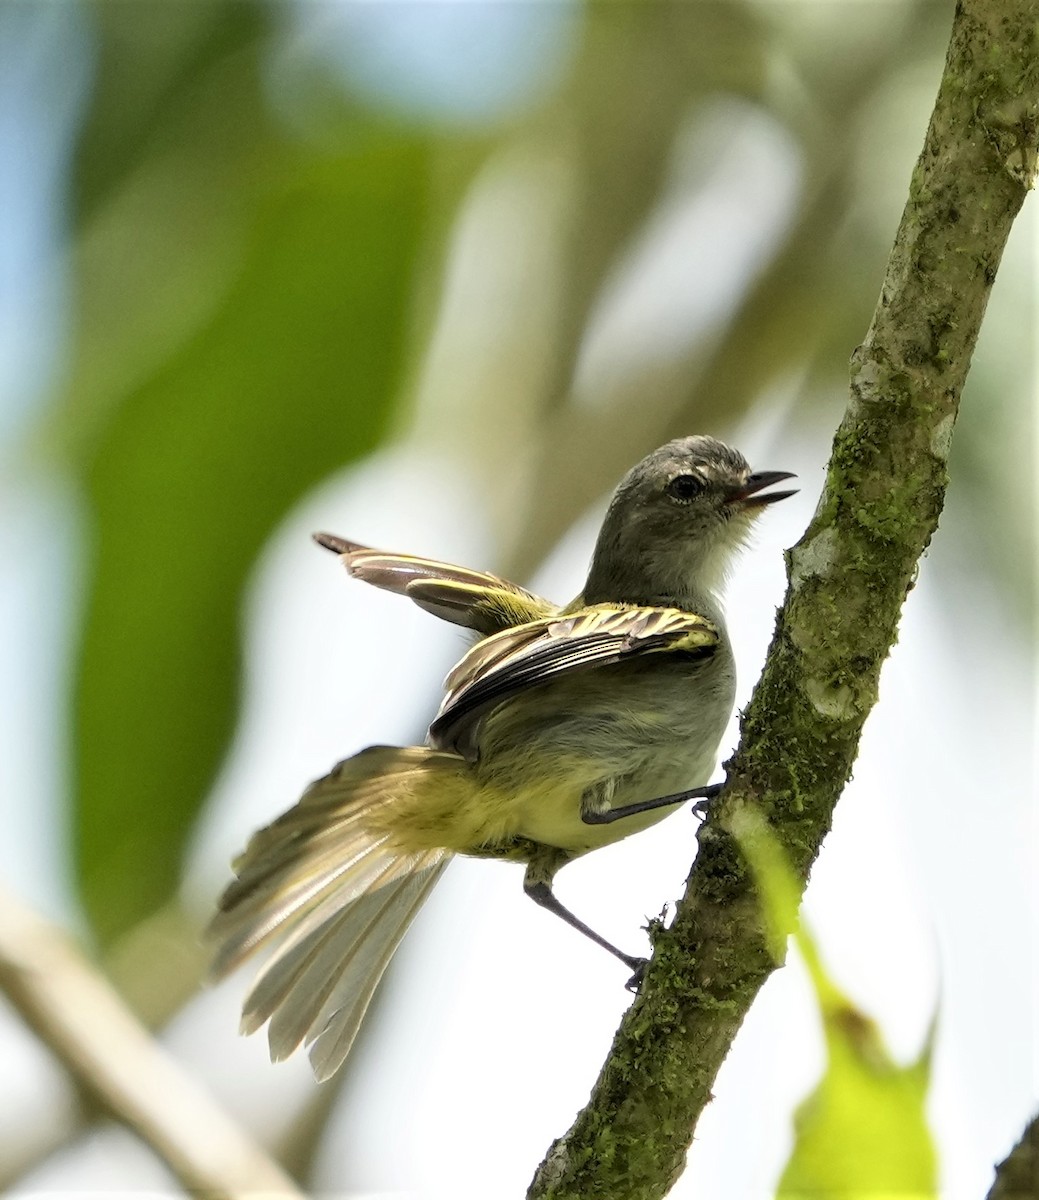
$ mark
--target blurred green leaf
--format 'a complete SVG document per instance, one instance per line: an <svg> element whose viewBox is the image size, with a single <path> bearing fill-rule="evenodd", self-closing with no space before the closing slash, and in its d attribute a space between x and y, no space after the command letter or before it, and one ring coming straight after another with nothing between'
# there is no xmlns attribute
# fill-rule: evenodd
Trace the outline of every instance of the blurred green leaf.
<svg viewBox="0 0 1039 1200"><path fill-rule="evenodd" d="M271 122L258 81L256 30L244 27L241 42L228 37L224 58L202 49L194 72L182 63L173 75L192 84L166 90L157 128L136 131L138 156L127 151L108 181L103 256L93 255L81 277L81 307L88 312L99 296L107 321L83 323L97 341L79 347L68 407L82 394L91 402L67 442L85 496L92 535L90 580L73 703L76 778L75 853L85 904L99 937L109 940L160 906L176 887L184 841L226 747L234 722L240 665L238 614L243 585L260 546L289 506L334 468L373 449L386 427L404 363L414 268L426 223L429 165L426 141L357 114L334 147L296 146ZM152 353L121 376L96 348L119 349L120 321L133 328L141 306L151 306ZM217 273L209 269L211 199L223 237L235 239L236 252ZM138 244L151 267L187 262L173 286L158 272L150 289L135 268ZM163 318L168 316L177 333L164 345ZM230 138L226 114L233 114L238 128Z"/></svg>
<svg viewBox="0 0 1039 1200"><path fill-rule="evenodd" d="M803 925L796 926L800 887L767 825L755 812L737 812L730 825L752 867L764 901L767 936L776 959L782 959L787 934L796 927L795 936L818 999L827 1051L827 1067L821 1082L795 1113L795 1145L776 1192L778 1200L911 1200L937 1195L936 1155L925 1112L934 1029L933 1024L918 1060L902 1068L890 1057L877 1025L853 1005L827 974L816 944Z"/></svg>
<svg viewBox="0 0 1039 1200"><path fill-rule="evenodd" d="M934 1028L917 1060L903 1068L891 1059L876 1024L852 1005L825 976L816 956L811 968L820 1003L828 1057L826 1072L814 1092L799 1106L794 1119L796 1142L776 1195L784 1200L799 1200L803 1197L846 1197L858 1200L920 1200L937 1195L936 1155L925 1112ZM804 930L798 938L802 951L813 948Z"/></svg>

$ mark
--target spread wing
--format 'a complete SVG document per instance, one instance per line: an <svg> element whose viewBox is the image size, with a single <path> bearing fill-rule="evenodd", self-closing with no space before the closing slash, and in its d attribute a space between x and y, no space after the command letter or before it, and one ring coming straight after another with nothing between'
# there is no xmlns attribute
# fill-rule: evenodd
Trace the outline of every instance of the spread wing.
<svg viewBox="0 0 1039 1200"><path fill-rule="evenodd" d="M383 552L327 534L315 534L315 541L339 555L351 575L386 590L408 597L425 610L442 619L489 634L554 615L559 611L557 606L508 581L488 573L416 556Z"/></svg>
<svg viewBox="0 0 1039 1200"><path fill-rule="evenodd" d="M456 666L446 681L447 695L429 731L430 745L437 749L457 749L478 718L518 692L549 682L567 674L617 663L638 656L665 652L701 656L710 655L719 642L719 630L704 617L676 609L599 605L568 617L552 616L501 632L478 643Z"/></svg>

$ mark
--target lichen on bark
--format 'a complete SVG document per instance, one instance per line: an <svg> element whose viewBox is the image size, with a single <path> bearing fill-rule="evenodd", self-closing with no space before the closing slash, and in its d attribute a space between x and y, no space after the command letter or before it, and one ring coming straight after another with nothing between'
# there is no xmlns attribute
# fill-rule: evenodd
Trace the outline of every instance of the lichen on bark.
<svg viewBox="0 0 1039 1200"><path fill-rule="evenodd" d="M569 1132L553 1144L530 1186L528 1200L648 1200L665 1195L683 1169L686 1153L716 1074L758 990L782 957L764 918L757 889L735 833L749 807L764 817L803 886L830 824L835 803L852 770L864 721L876 700L880 668L895 639L901 608L938 521L947 481L946 464L959 401L988 296L1011 225L1034 179L1039 132L1039 41L1033 0L961 0L956 9L943 78L869 331L852 359L849 404L835 437L823 495L809 529L787 556L789 584L761 681L743 718L739 750L727 766L727 784L700 836L698 856L671 928L654 932L654 954L641 991L622 1023L589 1101Z"/></svg>

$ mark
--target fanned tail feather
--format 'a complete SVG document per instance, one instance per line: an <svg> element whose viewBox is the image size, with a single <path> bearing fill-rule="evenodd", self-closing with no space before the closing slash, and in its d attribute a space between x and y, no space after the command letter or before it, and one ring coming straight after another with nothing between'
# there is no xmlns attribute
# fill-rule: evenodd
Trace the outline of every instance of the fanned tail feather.
<svg viewBox="0 0 1039 1200"><path fill-rule="evenodd" d="M338 1069L346 1058L377 985L411 922L439 878L451 855L444 853L439 861L390 885L395 895L372 916L366 932L356 940L356 958L349 973L342 974L310 1029L317 1034L309 1050L313 1070L318 1080L328 1079ZM366 896L359 902L362 910L374 896ZM378 938L371 932L377 928L379 932Z"/></svg>
<svg viewBox="0 0 1039 1200"><path fill-rule="evenodd" d="M209 932L218 942L213 974L225 975L261 949L272 948L271 956L253 985L243 1008L242 1031L250 1034L268 1020L271 1058L279 1061L307 1042L316 1077L326 1079L343 1063L381 977L416 914L451 857L448 851L435 849L403 854L390 846L386 834L372 831L372 816L445 756L420 748L373 747L339 764L330 774L309 787L295 807L254 835L236 864L237 877L225 891Z"/></svg>

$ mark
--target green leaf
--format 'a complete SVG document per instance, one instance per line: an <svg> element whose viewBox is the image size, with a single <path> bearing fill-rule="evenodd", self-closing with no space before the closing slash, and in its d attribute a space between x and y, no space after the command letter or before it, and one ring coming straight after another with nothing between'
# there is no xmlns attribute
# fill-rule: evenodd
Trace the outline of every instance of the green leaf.
<svg viewBox="0 0 1039 1200"><path fill-rule="evenodd" d="M937 1169L935 1152L925 1113L934 1030L933 1023L918 1060L902 1068L889 1055L877 1025L852 1004L827 974L815 942L801 924L794 935L809 972L819 1004L827 1051L827 1066L823 1079L795 1114L795 1145L780 1182L777 1200L919 1200L937 1195ZM777 960L782 957L787 933L794 928L801 889L778 843L758 814L745 811L735 814L731 827L752 868L764 902L767 934Z"/></svg>
<svg viewBox="0 0 1039 1200"><path fill-rule="evenodd" d="M243 585L261 545L290 505L333 469L375 447L388 425L404 364L414 269L427 217L428 148L424 140L357 114L335 148L299 147L269 122L254 59L254 29L222 57L200 52L197 77L181 65L175 77L191 83L165 93L160 129L141 134L143 149L104 181L107 200L83 236L100 242L85 254L80 293L89 344L80 345L70 390L69 452L87 504L92 558L74 694L75 854L84 902L99 937L109 940L166 902L177 885L183 846L233 731L240 669L239 612ZM137 339L119 339L125 326L153 344L124 372L107 357L138 352ZM231 254L213 271L209 212ZM226 136L229 111L241 123L233 142ZM150 282L134 269L140 254L152 270ZM88 412L71 414L80 395L89 398Z"/></svg>
<svg viewBox="0 0 1039 1200"><path fill-rule="evenodd" d="M933 1026L918 1059L904 1068L891 1059L876 1024L844 998L823 972L816 955L811 970L819 998L828 1057L826 1072L816 1089L800 1106L795 1116L795 1146L776 1195L784 1200L799 1200L804 1197L846 1197L858 1200L916 1200L937 1195L936 1155L925 1112L933 1037ZM798 939L803 952L813 946L803 930Z"/></svg>
<svg viewBox="0 0 1039 1200"><path fill-rule="evenodd" d="M794 1115L795 1145L776 1194L785 1200L798 1200L804 1196L847 1196L856 1200L904 1200L937 1195L937 1164L925 1109L930 1070L933 1027L917 1060L903 1068L891 1059L876 1024L848 1002L827 982L820 995L828 1062L823 1079Z"/></svg>

